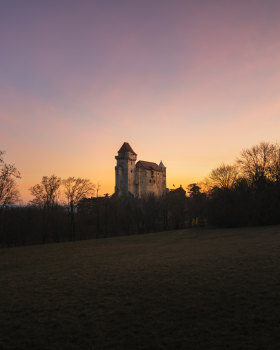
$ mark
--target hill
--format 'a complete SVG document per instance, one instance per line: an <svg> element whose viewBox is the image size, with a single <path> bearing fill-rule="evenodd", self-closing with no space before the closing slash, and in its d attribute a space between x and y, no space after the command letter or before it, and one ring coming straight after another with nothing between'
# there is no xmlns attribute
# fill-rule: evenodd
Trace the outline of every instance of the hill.
<svg viewBox="0 0 280 350"><path fill-rule="evenodd" d="M220 230L212 229L197 229L104 239L4 249L0 250L0 317L0 349L275 349L280 347L279 319L280 303L280 226Z"/></svg>

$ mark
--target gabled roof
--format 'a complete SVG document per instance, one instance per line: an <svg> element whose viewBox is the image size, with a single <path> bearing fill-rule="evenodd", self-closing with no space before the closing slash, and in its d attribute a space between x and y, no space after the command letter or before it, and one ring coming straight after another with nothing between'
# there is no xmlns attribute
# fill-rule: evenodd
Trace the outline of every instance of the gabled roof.
<svg viewBox="0 0 280 350"><path fill-rule="evenodd" d="M181 184L180 187L173 189L170 190L171 193L180 193L185 195L186 193L186 192L183 188Z"/></svg>
<svg viewBox="0 0 280 350"><path fill-rule="evenodd" d="M124 142L122 146L119 150L118 153L123 153L130 152L134 154L135 156L136 154L133 150L129 144L130 143Z"/></svg>
<svg viewBox="0 0 280 350"><path fill-rule="evenodd" d="M138 167L142 167L148 170L152 170L162 172L162 168L157 164L152 162L144 161L141 160L136 163L137 168Z"/></svg>

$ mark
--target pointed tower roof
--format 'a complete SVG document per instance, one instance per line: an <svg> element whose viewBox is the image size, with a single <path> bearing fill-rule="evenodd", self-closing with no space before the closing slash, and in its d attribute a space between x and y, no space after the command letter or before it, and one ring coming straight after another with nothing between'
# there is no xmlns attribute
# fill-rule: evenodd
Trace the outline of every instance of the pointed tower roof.
<svg viewBox="0 0 280 350"><path fill-rule="evenodd" d="M164 168L166 167L164 165L161 159L159 166L159 167Z"/></svg>
<svg viewBox="0 0 280 350"><path fill-rule="evenodd" d="M134 154L135 156L136 154L131 147L128 142L124 142L120 149L119 149L118 153L124 153L129 152Z"/></svg>

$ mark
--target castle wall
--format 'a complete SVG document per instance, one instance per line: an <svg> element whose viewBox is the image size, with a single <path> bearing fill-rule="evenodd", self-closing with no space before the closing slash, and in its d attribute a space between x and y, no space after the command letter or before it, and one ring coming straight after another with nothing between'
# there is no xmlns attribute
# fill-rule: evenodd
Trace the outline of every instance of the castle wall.
<svg viewBox="0 0 280 350"><path fill-rule="evenodd" d="M137 193L135 193L138 197L142 197L151 194L153 194L157 196L163 195L165 193L166 185L166 178L165 171L161 172L139 168L136 167L136 171L135 182L137 185L137 189L138 189Z"/></svg>

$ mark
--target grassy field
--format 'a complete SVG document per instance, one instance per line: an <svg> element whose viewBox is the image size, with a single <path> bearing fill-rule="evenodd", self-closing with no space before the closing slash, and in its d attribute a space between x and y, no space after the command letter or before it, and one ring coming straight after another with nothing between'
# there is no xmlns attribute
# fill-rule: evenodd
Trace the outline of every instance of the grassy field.
<svg viewBox="0 0 280 350"><path fill-rule="evenodd" d="M280 349L280 227L273 227L218 230L210 229L196 229L87 241L14 248L0 250L0 349L207 349Z"/></svg>

